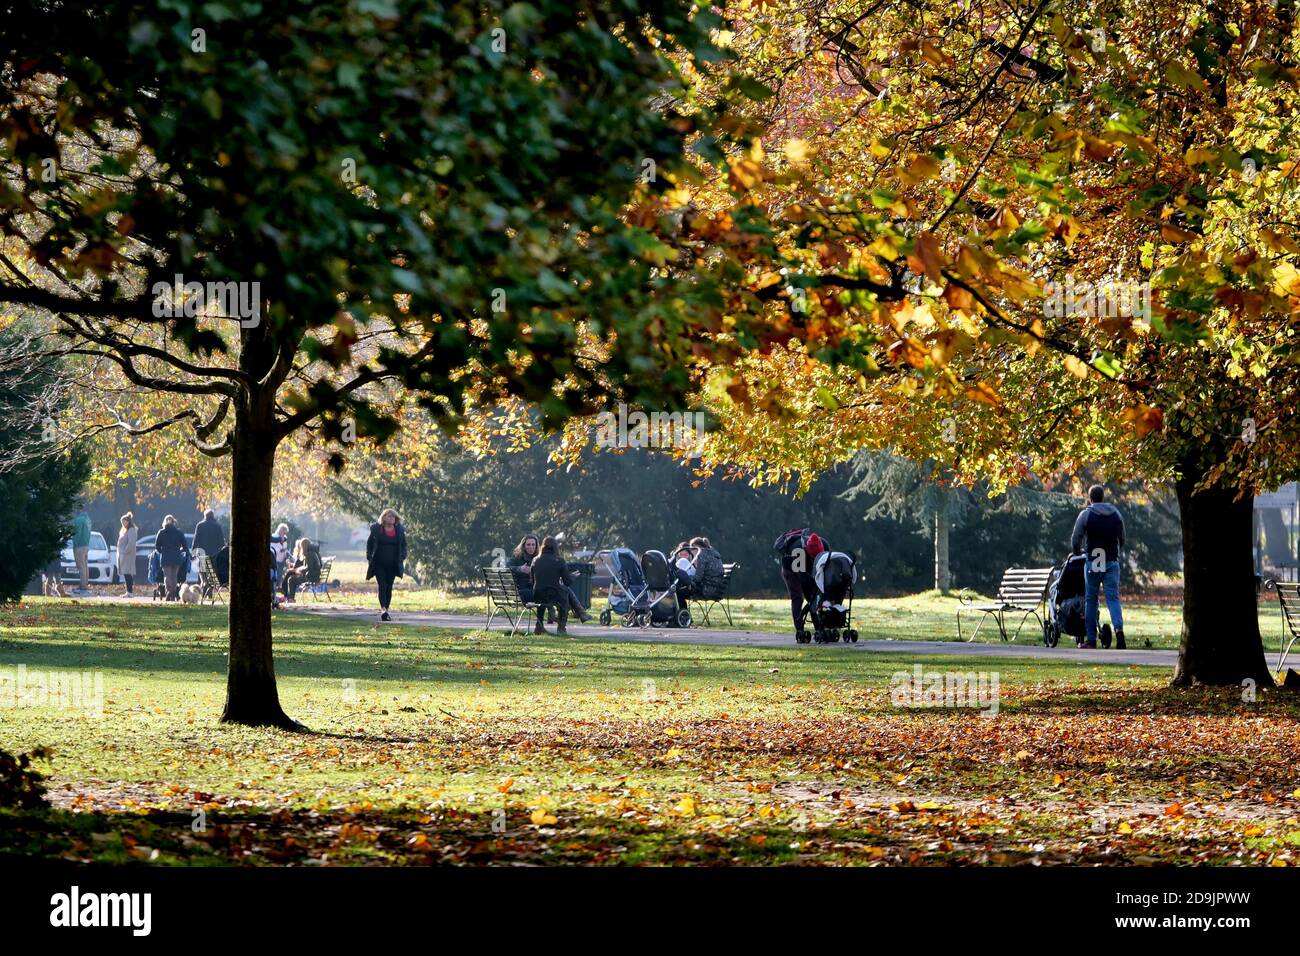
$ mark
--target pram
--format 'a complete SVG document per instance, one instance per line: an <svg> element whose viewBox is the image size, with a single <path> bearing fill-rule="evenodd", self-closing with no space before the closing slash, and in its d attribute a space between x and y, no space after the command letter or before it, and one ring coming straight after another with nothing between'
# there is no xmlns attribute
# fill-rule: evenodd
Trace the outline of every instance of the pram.
<svg viewBox="0 0 1300 956"><path fill-rule="evenodd" d="M813 578L817 590L809 601L809 612L813 625L812 639L819 643L835 643L843 637L845 642L856 643L860 635L851 625L853 590L856 579L856 563L850 553L827 551L817 556L814 563ZM800 639L804 644L808 641L807 637Z"/></svg>
<svg viewBox="0 0 1300 956"><path fill-rule="evenodd" d="M602 625L609 626L617 615L623 627L675 626L688 627L690 623L689 612L680 606L676 592L676 583L671 577L666 557L660 551L647 551L638 562L634 552L627 548L614 548L599 555L610 578L608 607L601 611L599 619Z"/></svg>
<svg viewBox="0 0 1300 956"><path fill-rule="evenodd" d="M614 548L597 554L610 578L608 594L608 607L600 612L599 619L602 626L609 626L615 616L622 618L624 626L632 626L636 623L634 615L636 603L645 591L645 580L635 553L629 548Z"/></svg>
<svg viewBox="0 0 1300 956"><path fill-rule="evenodd" d="M1066 557L1059 568L1055 569L1048 586L1046 616L1044 623L1044 644L1049 647L1056 647L1063 633L1074 637L1077 644L1081 644L1086 637L1085 604L1085 572L1087 557L1082 554L1073 554ZM1099 628L1099 639L1104 647L1110 647L1112 635L1111 627L1108 622Z"/></svg>

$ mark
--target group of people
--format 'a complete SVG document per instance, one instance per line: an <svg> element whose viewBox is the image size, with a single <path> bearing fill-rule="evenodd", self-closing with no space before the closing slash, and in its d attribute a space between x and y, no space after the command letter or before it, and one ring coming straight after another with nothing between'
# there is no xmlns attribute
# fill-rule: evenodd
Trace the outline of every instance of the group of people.
<svg viewBox="0 0 1300 956"><path fill-rule="evenodd" d="M690 599L712 600L721 596L725 590L726 582L723 562L720 552L713 548L708 538L703 536L697 536L681 543L674 549L674 558L671 572L677 585L676 592L681 608L688 608Z"/></svg>
<svg viewBox="0 0 1300 956"><path fill-rule="evenodd" d="M574 611L581 622L586 623L590 618L576 594L567 564L560 556L558 540L552 536L542 538L530 533L522 538L507 563L515 575L522 599L527 603L537 602L535 634L545 634L544 620L547 608L553 608L556 615L558 635L567 634L567 621L570 610Z"/></svg>
<svg viewBox="0 0 1300 956"><path fill-rule="evenodd" d="M561 556L558 537L541 537L530 533L522 538L506 564L514 572L522 600L537 605L534 633L545 634L545 616L549 608L554 614L558 634L566 635L568 617L571 611L585 624L591 618L576 594L568 565ZM721 555L705 537L699 536L682 542L674 549L670 572L674 581L679 606L685 609L692 598L710 599L721 595L725 589L725 577Z"/></svg>
<svg viewBox="0 0 1300 956"><path fill-rule="evenodd" d="M1100 599L1103 593L1114 631L1116 650L1126 650L1126 640L1119 594L1121 551L1126 541L1124 520L1119 510L1105 500L1105 488L1099 484L1089 487L1086 505L1077 517L1071 536L1071 554L1086 556L1084 576L1084 635L1079 646L1089 649L1097 648L1100 612ZM824 537L806 527L782 533L773 543L790 603L792 620L797 637L801 633L816 590L813 569L819 556L830 549Z"/></svg>

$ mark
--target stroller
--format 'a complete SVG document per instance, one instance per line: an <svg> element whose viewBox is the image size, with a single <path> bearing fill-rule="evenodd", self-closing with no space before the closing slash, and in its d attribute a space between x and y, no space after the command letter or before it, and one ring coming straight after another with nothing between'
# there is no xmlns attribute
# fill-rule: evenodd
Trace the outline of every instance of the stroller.
<svg viewBox="0 0 1300 956"><path fill-rule="evenodd" d="M600 612L599 619L602 626L609 626L615 616L621 617L623 626L635 626L638 601L644 596L646 589L645 579L635 553L629 548L616 548L601 552L597 555L611 579L608 594L608 607Z"/></svg>
<svg viewBox="0 0 1300 956"><path fill-rule="evenodd" d="M1086 637L1085 606L1085 570L1087 558L1082 554L1073 554L1066 557L1061 566L1055 569L1049 584L1047 595L1047 615L1044 625L1044 645L1055 648L1064 634L1074 637L1077 645L1082 644ZM1112 634L1110 623L1105 623L1099 630L1099 639L1103 647L1110 647Z"/></svg>
<svg viewBox="0 0 1300 956"><path fill-rule="evenodd" d="M641 565L647 588L639 622L641 627L656 626L687 628L691 626L690 612L682 603L678 594L678 581L673 575L667 558L662 551L650 550L642 554Z"/></svg>
<svg viewBox="0 0 1300 956"><path fill-rule="evenodd" d="M809 603L809 612L813 625L812 639L819 643L834 643L843 638L846 643L857 643L860 634L851 626L853 587L856 581L856 563L852 555L842 552L826 551L816 557L812 576L817 589ZM807 636L799 638L801 643L808 643Z"/></svg>

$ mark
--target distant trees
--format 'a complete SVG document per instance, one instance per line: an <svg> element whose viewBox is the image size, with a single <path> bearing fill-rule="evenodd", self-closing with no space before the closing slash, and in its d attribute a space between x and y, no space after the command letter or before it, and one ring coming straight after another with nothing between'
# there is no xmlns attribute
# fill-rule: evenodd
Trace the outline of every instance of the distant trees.
<svg viewBox="0 0 1300 956"><path fill-rule="evenodd" d="M779 590L769 548L779 531L808 524L825 534L834 547L855 550L861 561L863 594L922 590L932 584L931 515L924 501L935 486L901 458L866 458L828 470L798 499L773 486L757 487L719 477L701 478L666 455L640 450L589 455L574 469L558 467L548 459L556 443L542 442L514 452L474 456L443 439L425 467L415 476L391 477L381 464L367 475L352 469L331 483L335 499L347 512L370 521L385 507L395 507L408 525L412 565L424 581L446 587L471 586L498 547L508 553L525 533L564 533L569 550L627 545L635 549L668 548L689 535L706 534L726 558L742 564L733 585L740 594ZM1079 504L1072 495L1020 488L994 499L965 489L953 489L952 568L954 586L989 590L1007 565L1055 562L1065 552ZM1163 512L1144 500L1140 488L1119 489L1115 499L1124 508L1133 540L1132 554L1145 573L1177 570L1178 535L1176 504ZM868 474L894 473L897 482L870 480Z"/></svg>
<svg viewBox="0 0 1300 956"><path fill-rule="evenodd" d="M57 555L70 532L69 515L90 470L87 454L80 446L61 451L55 449L52 436L44 433L46 419L41 413L49 376L40 369L27 373L16 371L0 372L0 530L0 602L18 600L30 580ZM0 350L11 343L13 336L0 333Z"/></svg>

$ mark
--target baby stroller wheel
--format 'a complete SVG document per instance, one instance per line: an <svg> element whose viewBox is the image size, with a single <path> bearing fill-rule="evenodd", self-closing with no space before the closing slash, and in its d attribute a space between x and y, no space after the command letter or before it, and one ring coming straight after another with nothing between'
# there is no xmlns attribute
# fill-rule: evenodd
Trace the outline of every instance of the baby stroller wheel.
<svg viewBox="0 0 1300 956"><path fill-rule="evenodd" d="M845 632L845 641L853 643L857 643L859 639L859 633L854 629L850 629Z"/></svg>
<svg viewBox="0 0 1300 956"><path fill-rule="evenodd" d="M600 612L599 621L602 626L609 626L611 622L611 612L607 609Z"/></svg>
<svg viewBox="0 0 1300 956"><path fill-rule="evenodd" d="M643 629L648 629L652 623L652 613L648 611L641 611L638 617L638 624Z"/></svg>
<svg viewBox="0 0 1300 956"><path fill-rule="evenodd" d="M1056 646L1057 641L1057 637L1054 626L1051 622L1044 622L1043 627L1043 642L1045 646L1050 648Z"/></svg>
<svg viewBox="0 0 1300 956"><path fill-rule="evenodd" d="M1099 630L1099 642L1103 648L1110 648L1112 641L1112 629L1110 623L1102 624Z"/></svg>
<svg viewBox="0 0 1300 956"><path fill-rule="evenodd" d="M840 640L840 630L833 628L826 630L825 634L826 642L829 643L838 643Z"/></svg>
<svg viewBox="0 0 1300 956"><path fill-rule="evenodd" d="M801 644L805 644L810 642L809 632L805 629L801 629L796 632L795 638L797 643Z"/></svg>
<svg viewBox="0 0 1300 956"><path fill-rule="evenodd" d="M679 628L689 628L692 624L692 620L690 612L688 609L682 609L677 613L676 623Z"/></svg>
<svg viewBox="0 0 1300 956"><path fill-rule="evenodd" d="M634 612L628 612L621 617L621 627L630 628L636 626L637 622L637 614Z"/></svg>

